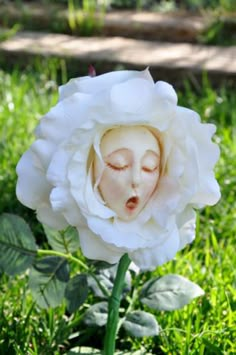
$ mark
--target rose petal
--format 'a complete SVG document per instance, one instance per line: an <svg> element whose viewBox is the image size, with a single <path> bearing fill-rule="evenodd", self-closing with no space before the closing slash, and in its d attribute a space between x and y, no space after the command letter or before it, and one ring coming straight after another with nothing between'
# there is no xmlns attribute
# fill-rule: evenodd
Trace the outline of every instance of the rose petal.
<svg viewBox="0 0 236 355"><path fill-rule="evenodd" d="M178 101L177 95L173 87L173 86L166 82L162 81L158 81L155 85L155 91L158 97L162 99L166 100L175 105L177 105L177 101Z"/></svg>
<svg viewBox="0 0 236 355"><path fill-rule="evenodd" d="M82 251L85 256L90 259L96 260L100 260L105 261L111 264L114 264L118 262L121 257L124 253L125 252L121 249L117 248L106 243L102 241L99 237L92 233L89 229L85 228L81 228L78 230L80 237L80 242Z"/></svg>
<svg viewBox="0 0 236 355"><path fill-rule="evenodd" d="M17 165L16 170L18 175L18 179L16 187L16 194L18 199L26 206L33 209L37 209L38 205L45 201L48 201L48 197L51 189L51 186L47 180L44 172L43 165L37 156L30 149L23 155Z"/></svg>
<svg viewBox="0 0 236 355"><path fill-rule="evenodd" d="M66 187L61 186L53 189L50 195L50 201L54 212L61 213L65 218L70 225L75 226L83 226L85 223L84 219L81 214L81 212L78 207L71 195L69 191L68 187Z"/></svg>
<svg viewBox="0 0 236 355"><path fill-rule="evenodd" d="M185 209L182 213L177 216L177 224L179 231L180 237L180 241L179 250L180 250L193 241L195 237L196 221L196 214L192 207L190 206Z"/></svg>
<svg viewBox="0 0 236 355"><path fill-rule="evenodd" d="M155 247L148 248L138 249L128 254L131 259L142 271L147 270L153 270L157 267L165 263L174 258L174 257L179 249L179 233L176 227L164 235L166 236L160 239L164 242L160 244L157 243Z"/></svg>
<svg viewBox="0 0 236 355"><path fill-rule="evenodd" d="M54 212L49 204L50 203L42 203L38 208L36 212L37 212L37 217L41 222L42 223L48 225L48 226L57 230L61 230L65 229L68 225L67 221L65 219L61 213Z"/></svg>
<svg viewBox="0 0 236 355"><path fill-rule="evenodd" d="M123 112L133 113L137 113L141 111L144 107L151 103L153 96L153 84L148 81L143 79L136 78L127 81L123 83L114 85L111 90L111 101L114 106L114 108L119 110Z"/></svg>
<svg viewBox="0 0 236 355"><path fill-rule="evenodd" d="M98 218L107 219L113 217L117 214L109 208L100 202L102 201L97 198L97 196L94 191L94 187L92 185L92 167L90 167L88 176L86 181L85 192L85 199L87 206L88 211L88 215L94 215L100 217Z"/></svg>
<svg viewBox="0 0 236 355"><path fill-rule="evenodd" d="M200 208L205 205L209 205L211 206L216 204L219 200L221 196L220 188L216 180L213 172L208 172L208 175L201 180L199 188L196 194L192 197L191 202L192 203L198 205L199 205Z"/></svg>
<svg viewBox="0 0 236 355"><path fill-rule="evenodd" d="M89 102L90 98L89 97L76 93L61 101L55 106L41 119L40 123L40 127L38 133L40 136L45 138L49 141L56 144L60 144L73 134L76 129L87 123Z"/></svg>
<svg viewBox="0 0 236 355"><path fill-rule="evenodd" d="M73 78L69 80L66 84L60 86L59 89L59 99L60 101L74 94L74 93L78 93L80 91L79 82L83 80L87 80L91 77L87 76L86 77L78 78ZM88 94L83 94L86 95Z"/></svg>
<svg viewBox="0 0 236 355"><path fill-rule="evenodd" d="M113 85L120 83L133 78L141 78L148 81L153 82L153 80L150 74L148 69L142 71L130 71L126 70L122 71L115 71L94 77L90 77L90 76L74 79L66 85L69 86L62 86L60 90L62 97L70 92L80 92L90 94L96 94L105 90L111 89Z"/></svg>
<svg viewBox="0 0 236 355"><path fill-rule="evenodd" d="M31 146L31 150L39 159L41 163L42 164L40 164L44 171L46 171L50 162L52 156L56 148L56 146L52 143L49 141L42 139L37 139Z"/></svg>
<svg viewBox="0 0 236 355"><path fill-rule="evenodd" d="M47 171L47 178L53 185L62 184L67 182L67 174L68 164L71 156L71 152L66 150L66 148L59 148L55 154L53 156Z"/></svg>

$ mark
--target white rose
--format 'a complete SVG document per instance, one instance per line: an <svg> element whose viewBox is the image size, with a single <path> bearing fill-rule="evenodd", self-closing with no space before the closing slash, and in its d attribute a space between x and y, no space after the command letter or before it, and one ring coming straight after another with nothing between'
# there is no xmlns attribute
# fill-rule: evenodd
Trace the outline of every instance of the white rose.
<svg viewBox="0 0 236 355"><path fill-rule="evenodd" d="M149 71L118 71L91 78L85 77L71 80L59 90L59 102L41 120L36 131L36 140L22 157L17 166L18 181L17 186L17 198L25 205L37 211L37 217L41 222L59 230L71 225L79 230L81 248L85 256L92 259L102 260L116 264L125 252L142 269L152 269L172 259L178 251L193 240L195 235L195 209L214 204L220 199L219 187L214 177L213 168L219 156L218 146L211 141L216 126L209 124L202 124L197 113L189 109L177 106L177 96L172 86L162 81L154 83ZM106 132L116 127L135 126L147 127L158 132L162 148L162 170L156 190L141 211L134 219L124 220L105 202L94 183L93 170L94 154L101 160L101 140Z"/></svg>

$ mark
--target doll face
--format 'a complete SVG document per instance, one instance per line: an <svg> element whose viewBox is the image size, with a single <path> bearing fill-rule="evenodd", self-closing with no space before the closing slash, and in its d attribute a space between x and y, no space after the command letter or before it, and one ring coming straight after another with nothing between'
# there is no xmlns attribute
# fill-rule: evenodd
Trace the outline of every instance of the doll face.
<svg viewBox="0 0 236 355"><path fill-rule="evenodd" d="M101 141L100 148L104 164L103 165L96 156L94 164L94 177L101 195L107 206L117 213L117 215L120 219L128 221L134 219L143 209L156 189L160 174L160 170L161 152L158 140L151 132L148 128L141 126L131 126L129 127L123 127L115 128L107 132L103 137Z"/></svg>

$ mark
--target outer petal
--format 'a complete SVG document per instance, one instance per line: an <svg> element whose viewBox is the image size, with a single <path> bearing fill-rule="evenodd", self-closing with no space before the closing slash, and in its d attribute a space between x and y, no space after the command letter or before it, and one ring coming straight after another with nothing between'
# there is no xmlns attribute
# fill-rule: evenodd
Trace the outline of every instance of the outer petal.
<svg viewBox="0 0 236 355"><path fill-rule="evenodd" d="M89 76L85 76L85 77L78 78L74 78L70 79L67 83L59 87L59 101L60 101L80 91L79 88L79 82L81 82L83 80L89 80L90 78Z"/></svg>
<svg viewBox="0 0 236 355"><path fill-rule="evenodd" d="M82 251L85 256L90 259L99 260L105 261L111 264L113 264L117 263L125 251L123 250L110 245L104 242L97 236L88 229L86 228L81 228L78 230L80 237L80 242Z"/></svg>
<svg viewBox="0 0 236 355"><path fill-rule="evenodd" d="M47 178L51 183L52 185L65 184L67 181L67 172L68 166L71 156L71 151L67 152L66 148L59 148L53 156L47 171Z"/></svg>
<svg viewBox="0 0 236 355"><path fill-rule="evenodd" d="M76 93L61 101L55 106L44 116L40 122L40 125L36 133L41 137L45 138L49 141L55 144L60 144L67 139L74 133L76 129L88 123L88 110L90 98L89 96L77 93Z"/></svg>
<svg viewBox="0 0 236 355"><path fill-rule="evenodd" d="M166 237L162 244L158 244L154 247L148 248L138 249L131 253L129 255L132 261L142 270L152 270L170 260L173 259L179 249L179 234L177 228L173 228L169 233L166 233Z"/></svg>
<svg viewBox="0 0 236 355"><path fill-rule="evenodd" d="M180 242L179 249L181 249L185 247L185 246L193 241L195 237L196 221L196 214L192 207L188 206L182 213L177 216L177 225L179 230L180 236Z"/></svg>
<svg viewBox="0 0 236 355"><path fill-rule="evenodd" d="M76 92L79 92L89 94L96 94L102 91L111 89L113 85L120 83L133 78L141 78L153 82L153 80L150 74L148 69L142 71L130 71L126 70L122 71L115 71L111 72L101 75L93 77L88 76L74 79L70 80L67 84L60 87L59 91L60 95L60 100Z"/></svg>
<svg viewBox="0 0 236 355"><path fill-rule="evenodd" d="M35 155L30 148L22 157L19 162L16 169L18 175L18 179L16 189L17 198L26 206L33 209L37 209L38 205L46 201L48 201L48 197L51 189L51 185L46 179L45 173L41 162L36 154Z"/></svg>
<svg viewBox="0 0 236 355"><path fill-rule="evenodd" d="M122 221L116 218L110 219L105 220L94 216L88 216L87 221L89 229L95 234L99 236L104 242L125 250L131 252L137 249L155 246L157 243L161 244L165 238L166 234L166 229L157 224L154 220L150 219L144 224L138 224L137 220L132 222L128 222ZM170 224L174 223L170 217Z"/></svg>
<svg viewBox="0 0 236 355"><path fill-rule="evenodd" d="M50 195L50 201L52 208L55 213L61 214L70 225L75 226L83 226L85 223L84 219L81 214L81 212L75 202L71 195L69 190L68 187L60 186L53 189Z"/></svg>
<svg viewBox="0 0 236 355"><path fill-rule="evenodd" d="M171 85L166 82L162 81L158 81L155 85L155 90L158 97L168 101L175 105L177 105L177 99L178 101L177 95L172 85Z"/></svg>
<svg viewBox="0 0 236 355"><path fill-rule="evenodd" d="M123 112L135 113L139 113L139 112L144 110L151 102L153 98L154 88L154 84L148 81L143 79L136 78L127 81L123 83L114 85L111 90L111 101L115 108Z"/></svg>
<svg viewBox="0 0 236 355"><path fill-rule="evenodd" d="M172 178L168 176L163 176L159 183L156 195L153 199L153 203L151 205L152 213L153 217L159 225L160 225L164 228L168 223L170 216L174 215L179 203L180 199L180 187L178 183L175 178Z"/></svg>
<svg viewBox="0 0 236 355"><path fill-rule="evenodd" d="M42 223L47 225L57 230L61 230L65 229L68 225L67 221L65 219L61 213L55 212L52 209L49 203L44 203L40 205L37 210L37 217Z"/></svg>

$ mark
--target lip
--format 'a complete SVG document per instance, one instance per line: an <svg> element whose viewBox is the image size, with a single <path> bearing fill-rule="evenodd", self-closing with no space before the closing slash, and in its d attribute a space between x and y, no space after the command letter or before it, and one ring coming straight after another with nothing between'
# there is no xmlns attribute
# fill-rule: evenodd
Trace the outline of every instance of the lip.
<svg viewBox="0 0 236 355"><path fill-rule="evenodd" d="M133 196L129 198L126 202L126 208L131 211L132 211L137 208L137 207L139 203L139 198L137 196Z"/></svg>

